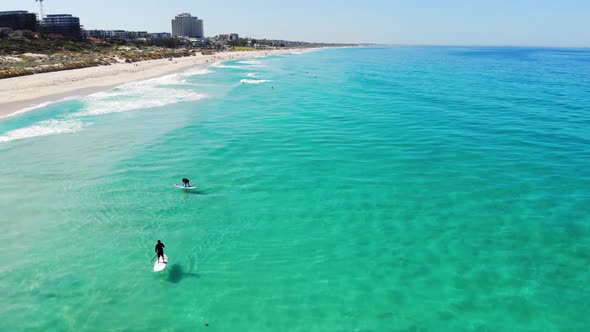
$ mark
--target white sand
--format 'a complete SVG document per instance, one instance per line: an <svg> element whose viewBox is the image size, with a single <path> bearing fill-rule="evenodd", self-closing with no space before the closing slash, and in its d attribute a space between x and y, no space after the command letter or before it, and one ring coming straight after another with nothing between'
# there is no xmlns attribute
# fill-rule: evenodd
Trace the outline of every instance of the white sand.
<svg viewBox="0 0 590 332"><path fill-rule="evenodd" d="M247 51L217 53L213 55L200 55L179 58L152 60L128 64L126 63L38 74L4 79L0 79L0 118L8 116L23 109L33 107L40 104L60 100L68 96L85 95L107 89L127 82L138 81L161 76L194 67L204 67L215 62L237 58L252 57L282 53L292 52L297 50L291 49L287 50Z"/></svg>

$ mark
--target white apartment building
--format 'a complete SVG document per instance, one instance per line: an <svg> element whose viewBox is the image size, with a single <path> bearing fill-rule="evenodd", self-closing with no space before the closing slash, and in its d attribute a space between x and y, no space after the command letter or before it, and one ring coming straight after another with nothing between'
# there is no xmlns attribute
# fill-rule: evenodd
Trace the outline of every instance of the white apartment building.
<svg viewBox="0 0 590 332"><path fill-rule="evenodd" d="M171 21L172 25L172 36L175 37L204 38L204 33L203 20L197 17L193 17L190 13L182 13L178 15Z"/></svg>

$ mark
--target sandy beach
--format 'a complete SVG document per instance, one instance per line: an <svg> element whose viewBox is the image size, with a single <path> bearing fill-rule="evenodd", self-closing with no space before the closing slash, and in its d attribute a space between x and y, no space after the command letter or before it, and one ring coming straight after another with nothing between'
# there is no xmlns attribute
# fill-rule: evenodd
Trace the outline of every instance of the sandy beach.
<svg viewBox="0 0 590 332"><path fill-rule="evenodd" d="M18 114L20 110L32 108L40 104L58 101L71 96L86 95L103 90L125 83L157 77L200 66L206 66L215 62L238 58L252 57L294 52L300 50L289 49L285 50L274 50L252 51L222 52L211 55L199 55L179 58L154 60L132 63L121 63L112 65L60 71L10 78L0 80L0 118Z"/></svg>

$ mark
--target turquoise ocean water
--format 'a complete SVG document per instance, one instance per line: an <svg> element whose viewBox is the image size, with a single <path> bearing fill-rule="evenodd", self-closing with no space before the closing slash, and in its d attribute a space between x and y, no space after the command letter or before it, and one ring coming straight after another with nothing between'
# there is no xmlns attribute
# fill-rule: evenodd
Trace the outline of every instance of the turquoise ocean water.
<svg viewBox="0 0 590 332"><path fill-rule="evenodd" d="M376 47L326 50L226 62L152 80L127 84L104 92L68 100L0 120L0 207L2 255L0 267L0 331L572 331L590 331L590 51L573 49L429 47ZM152 273L153 246L159 238L165 243L170 266L162 273ZM172 187L185 175L201 189L185 193Z"/></svg>

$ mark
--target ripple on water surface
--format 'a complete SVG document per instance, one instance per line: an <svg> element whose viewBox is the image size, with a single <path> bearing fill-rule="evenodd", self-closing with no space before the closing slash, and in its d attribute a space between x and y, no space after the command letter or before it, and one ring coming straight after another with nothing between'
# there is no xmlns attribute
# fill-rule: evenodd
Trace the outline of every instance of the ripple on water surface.
<svg viewBox="0 0 590 332"><path fill-rule="evenodd" d="M587 314L590 251L588 115L582 111L588 84L579 77L590 70L580 58L586 51L559 53L544 49L398 48L344 49L217 63L207 69L124 86L74 102L48 106L44 113L58 118L30 115L0 123L0 141L38 126L62 128L64 133L0 142L3 190L0 194L5 222L0 238L7 251L20 254L1 267L0 311L7 327L17 330L98 330L129 329L293 331L350 331L583 330L590 325ZM164 240L170 265L163 274L151 273L155 240ZM185 193L172 186L186 176L200 189Z"/></svg>

